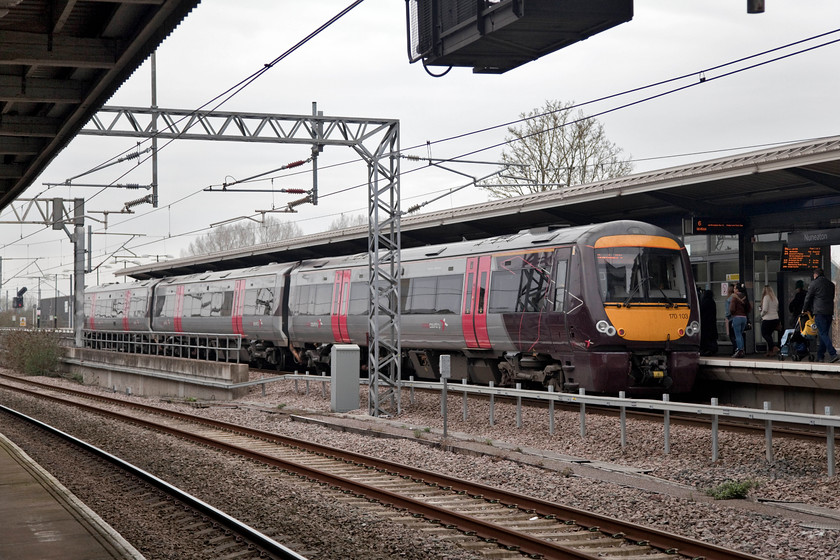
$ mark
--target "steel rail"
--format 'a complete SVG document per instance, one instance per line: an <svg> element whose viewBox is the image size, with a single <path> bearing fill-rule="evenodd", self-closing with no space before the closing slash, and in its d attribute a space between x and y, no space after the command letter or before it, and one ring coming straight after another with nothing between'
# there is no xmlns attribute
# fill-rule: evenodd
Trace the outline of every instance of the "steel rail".
<svg viewBox="0 0 840 560"><path fill-rule="evenodd" d="M576 525L651 546L658 549L687 555L693 558L704 557L726 560L760 560L759 557L648 527L630 525L617 519L471 482L389 461L266 432L243 426L160 408L67 389L61 391L114 404L203 425L370 467L389 474L423 481L429 484L527 510L543 516L574 520ZM539 554L557 558L593 558L591 556L574 549L535 539L517 531L512 531L361 483L344 479L326 472L171 427L161 425L115 412L15 387L9 388L134 423L241 455L352 492L372 497L380 502L418 512L430 519L448 523L531 554Z"/></svg>
<svg viewBox="0 0 840 560"><path fill-rule="evenodd" d="M37 427L63 439L75 446L103 459L160 490L217 522L267 553L283 560L307 560L307 559L253 528L232 517L220 510L170 484L146 471L107 452L56 428L8 407L0 405L0 410L25 421Z"/></svg>

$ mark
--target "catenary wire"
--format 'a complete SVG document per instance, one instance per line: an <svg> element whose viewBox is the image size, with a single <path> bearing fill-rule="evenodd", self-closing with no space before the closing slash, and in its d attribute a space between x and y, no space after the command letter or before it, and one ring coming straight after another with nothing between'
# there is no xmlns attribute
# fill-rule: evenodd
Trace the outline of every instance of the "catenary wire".
<svg viewBox="0 0 840 560"><path fill-rule="evenodd" d="M692 72L676 77L588 101L563 108L562 110L580 107L647 89L700 75L704 76L708 72L752 59L787 48L830 35L840 31L837 29L755 54L724 63L698 72ZM788 54L709 78L705 78L697 82L663 92L590 115L586 118L592 118L613 112L680 91L705 83L758 67L838 42L839 39ZM343 11L272 62L207 103L202 106L202 108L219 99L229 94L219 105L227 101L265 72L331 24L354 7L364 0L358 0ZM406 151L428 145L441 143L492 130L537 118L549 113L544 113L540 115L535 115L508 122L429 142L403 149ZM449 161L456 161L461 158L512 143L519 139L512 139L450 158ZM365 186L362 184L323 194L322 198L336 195ZM19 242L43 230L39 231L0 247L2 249ZM121 224L151 214L155 210L124 220ZM164 238L169 239L183 235L191 235L198 231L203 231L209 228L203 228L195 231ZM198 191L167 205L169 207L195 195ZM406 174L428 168L424 166L402 173ZM343 165L352 161L334 164L334 166ZM566 126L582 119L562 125ZM168 140L167 145L175 140ZM127 152L137 149L133 147ZM645 158L648 160L660 158ZM677 156L664 156L668 157L679 157Z"/></svg>

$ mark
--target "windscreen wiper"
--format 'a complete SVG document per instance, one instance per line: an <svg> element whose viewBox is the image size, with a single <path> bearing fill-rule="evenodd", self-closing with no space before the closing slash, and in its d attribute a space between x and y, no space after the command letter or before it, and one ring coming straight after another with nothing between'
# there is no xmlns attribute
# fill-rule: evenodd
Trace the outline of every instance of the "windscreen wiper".
<svg viewBox="0 0 840 560"><path fill-rule="evenodd" d="M661 286L657 288L659 289L667 303L666 304L666 308L671 308L675 306L675 305L671 299L670 299L662 288Z"/></svg>
<svg viewBox="0 0 840 560"><path fill-rule="evenodd" d="M646 282L652 278L652 276L647 276L647 277L640 279L638 283L633 288L628 296L623 303L623 307L630 307L630 302L632 299L640 289L643 283Z"/></svg>

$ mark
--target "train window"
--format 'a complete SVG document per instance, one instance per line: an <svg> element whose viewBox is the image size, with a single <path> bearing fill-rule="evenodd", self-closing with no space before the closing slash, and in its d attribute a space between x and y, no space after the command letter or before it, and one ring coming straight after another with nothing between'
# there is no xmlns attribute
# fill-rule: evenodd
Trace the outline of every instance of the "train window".
<svg viewBox="0 0 840 560"><path fill-rule="evenodd" d="M473 289L475 274L470 272L467 276L467 280L466 295L464 299L464 305L463 314L472 314L472 301Z"/></svg>
<svg viewBox="0 0 840 560"><path fill-rule="evenodd" d="M228 289L223 292L223 298L220 310L219 315L223 317L230 317L232 313L233 294L234 294L233 290Z"/></svg>
<svg viewBox="0 0 840 560"><path fill-rule="evenodd" d="M553 253L547 252L540 252L521 255L513 259L508 259L500 263L500 269L493 272L491 278L489 309L490 313L504 313L521 312L528 313L544 311L551 303L550 299L553 286L550 270Z"/></svg>
<svg viewBox="0 0 840 560"><path fill-rule="evenodd" d="M196 294L193 293L184 295L184 312L183 316L188 317L200 317L202 312L202 294ZM208 305L209 307L209 300Z"/></svg>
<svg viewBox="0 0 840 560"><path fill-rule="evenodd" d="M487 272L482 272L480 276L478 296L476 305L478 314L484 314L485 312L486 291L485 289L487 278Z"/></svg>
<svg viewBox="0 0 840 560"><path fill-rule="evenodd" d="M274 303L275 297L273 288L265 287L258 290L256 303L257 307L257 314L266 315L271 315L274 308Z"/></svg>
<svg viewBox="0 0 840 560"><path fill-rule="evenodd" d="M432 277L414 278L409 279L408 293L403 293L403 297L405 301L403 308L404 312L410 314L426 314L435 312L435 300L436 278Z"/></svg>
<svg viewBox="0 0 840 560"><path fill-rule="evenodd" d="M110 317L115 318L121 318L124 313L124 309L125 303L124 296L125 295L121 294L112 300L112 306L111 310Z"/></svg>
<svg viewBox="0 0 840 560"><path fill-rule="evenodd" d="M273 308L274 299L273 290L268 288L258 288L246 290L244 304L243 315L270 315Z"/></svg>
<svg viewBox="0 0 840 560"><path fill-rule="evenodd" d="M539 312L543 310L551 283L550 276L544 269L536 267L522 267L517 304L517 312Z"/></svg>
<svg viewBox="0 0 840 560"><path fill-rule="evenodd" d="M208 291L201 294L200 313L199 311L200 316L205 317L209 317L212 315L213 299L213 293Z"/></svg>
<svg viewBox="0 0 840 560"><path fill-rule="evenodd" d="M663 303L667 305L687 302L687 293L680 252L676 250L645 247L620 247L595 250L595 255L598 272L599 291L604 302L628 305L635 303Z"/></svg>
<svg viewBox="0 0 840 560"><path fill-rule="evenodd" d="M294 298L293 307L291 304L290 313L293 315L311 315L312 313L310 308L312 304L312 301L310 297L310 285L296 286L296 298Z"/></svg>
<svg viewBox="0 0 840 560"><path fill-rule="evenodd" d="M348 311L348 315L366 315L368 311L369 291L367 282L352 282L350 289L350 298Z"/></svg>
<svg viewBox="0 0 840 560"><path fill-rule="evenodd" d="M137 294L132 294L130 311L131 317L138 318L145 317L147 309L147 295L145 294L135 295Z"/></svg>
<svg viewBox="0 0 840 560"><path fill-rule="evenodd" d="M331 304L333 287L332 284L320 284L315 287L315 295L313 308L312 310L314 315L330 315Z"/></svg>
<svg viewBox="0 0 840 560"><path fill-rule="evenodd" d="M566 260L561 260L557 262L557 271L554 298L554 310L560 312L565 311L566 282L568 263Z"/></svg>
<svg viewBox="0 0 840 560"><path fill-rule="evenodd" d="M515 311L516 307L517 295L519 283L519 276L518 272L510 269L504 269L491 272L491 285L489 303L489 313L511 313Z"/></svg>
<svg viewBox="0 0 840 560"><path fill-rule="evenodd" d="M458 274L437 277L436 303L435 304L437 314L457 314L460 308L463 280L463 276Z"/></svg>
<svg viewBox="0 0 840 560"><path fill-rule="evenodd" d="M455 314L459 311L462 292L463 276L457 274L437 277L402 278L401 283L402 312L406 314Z"/></svg>

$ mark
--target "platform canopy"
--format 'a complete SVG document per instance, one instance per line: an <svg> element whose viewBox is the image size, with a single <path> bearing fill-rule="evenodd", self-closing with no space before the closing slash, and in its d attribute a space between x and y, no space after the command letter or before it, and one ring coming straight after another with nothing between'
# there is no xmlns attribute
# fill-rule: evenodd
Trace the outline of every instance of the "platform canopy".
<svg viewBox="0 0 840 560"><path fill-rule="evenodd" d="M0 210L4 209L29 186L93 115L201 0L0 0Z"/></svg>

